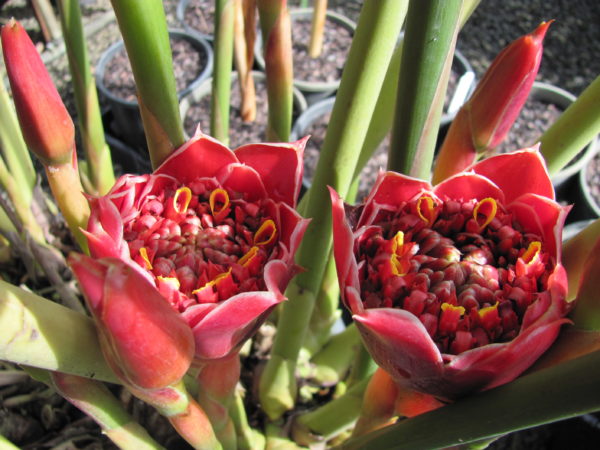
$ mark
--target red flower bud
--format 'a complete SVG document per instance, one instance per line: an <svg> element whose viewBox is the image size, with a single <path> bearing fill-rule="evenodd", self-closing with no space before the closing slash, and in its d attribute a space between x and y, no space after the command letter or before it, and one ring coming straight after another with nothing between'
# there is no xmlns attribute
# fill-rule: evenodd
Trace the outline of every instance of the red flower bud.
<svg viewBox="0 0 600 450"><path fill-rule="evenodd" d="M75 143L74 138L74 125L33 43L22 26L12 18L2 29L1 37L5 63L20 126L25 140L28 146L40 159L46 165L57 165L70 162Z"/></svg>

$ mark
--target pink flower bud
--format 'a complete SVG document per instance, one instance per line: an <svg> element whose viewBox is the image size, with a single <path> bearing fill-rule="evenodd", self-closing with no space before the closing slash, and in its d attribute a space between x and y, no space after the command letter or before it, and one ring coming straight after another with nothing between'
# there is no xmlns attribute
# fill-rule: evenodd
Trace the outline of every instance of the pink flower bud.
<svg viewBox="0 0 600 450"><path fill-rule="evenodd" d="M12 19L2 28L1 37L5 63L20 125L24 138L28 146L40 159L46 165L57 165L70 162L72 157L75 143L74 138L74 125L35 47L23 27L16 20Z"/></svg>

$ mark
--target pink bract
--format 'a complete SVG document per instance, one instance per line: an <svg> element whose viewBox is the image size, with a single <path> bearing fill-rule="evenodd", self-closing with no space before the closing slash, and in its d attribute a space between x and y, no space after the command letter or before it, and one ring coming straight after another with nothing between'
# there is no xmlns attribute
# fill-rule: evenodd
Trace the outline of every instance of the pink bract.
<svg viewBox="0 0 600 450"><path fill-rule="evenodd" d="M301 185L303 151L306 139L288 144L249 144L232 151L214 139L198 131L193 138L177 150L151 175L123 175L106 196L90 199L91 213L87 234L91 255L95 258L118 258L133 267L154 285L175 311L179 312L191 328L195 338L195 359L199 362L226 357L236 351L257 329L276 305L284 300L283 292L290 279L298 269L294 262L294 256L308 223L294 209Z"/></svg>
<svg viewBox="0 0 600 450"><path fill-rule="evenodd" d="M342 201L332 189L334 240L334 253L344 303L351 311L365 343L375 361L401 385L446 400L452 400L472 392L491 388L511 381L529 367L554 341L566 319L566 275L560 261L561 232L569 207L563 207L554 201L554 191L542 158L536 148L488 158L433 187L429 183L392 172L382 173L364 204L345 210Z"/></svg>

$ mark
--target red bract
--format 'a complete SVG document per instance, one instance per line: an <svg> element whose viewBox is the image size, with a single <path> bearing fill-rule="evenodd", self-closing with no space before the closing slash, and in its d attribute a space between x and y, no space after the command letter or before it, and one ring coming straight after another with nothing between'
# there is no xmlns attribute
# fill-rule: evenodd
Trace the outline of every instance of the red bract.
<svg viewBox="0 0 600 450"><path fill-rule="evenodd" d="M153 283L173 309L179 312L193 330L196 343L196 357L198 361L222 358L237 350L260 325L275 305L284 300L282 292L297 269L293 258L308 222L296 213L294 208L300 187L302 171L301 161L305 140L290 144L260 144L246 145L232 151L210 137L199 133L172 154L153 174L138 176L124 175L106 196L90 199L91 213L87 233L91 255L97 258L116 257L133 265Z"/></svg>
<svg viewBox="0 0 600 450"><path fill-rule="evenodd" d="M553 342L566 318L566 274L560 262L560 246L563 223L569 208L558 205L543 160L535 148L489 158L433 187L429 183L391 172L381 174L365 203L345 212L343 203L332 190L335 258L344 302L350 309L366 344L375 361L402 385L447 401L477 390L487 389L511 381L533 363Z"/></svg>

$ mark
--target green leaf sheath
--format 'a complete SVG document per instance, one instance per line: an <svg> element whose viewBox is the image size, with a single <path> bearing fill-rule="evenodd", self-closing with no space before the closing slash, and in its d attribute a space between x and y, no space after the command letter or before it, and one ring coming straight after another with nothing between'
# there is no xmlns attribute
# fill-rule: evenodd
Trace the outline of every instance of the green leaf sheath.
<svg viewBox="0 0 600 450"><path fill-rule="evenodd" d="M148 144L152 165L155 169L171 152L184 143L184 136L178 103L169 38L164 10L161 0L111 0L124 41L137 87L138 101Z"/></svg>
<svg viewBox="0 0 600 450"><path fill-rule="evenodd" d="M600 133L600 76L598 76L564 112L560 117L542 136L540 150L546 160L550 175L554 175L572 159L590 142Z"/></svg>
<svg viewBox="0 0 600 450"><path fill-rule="evenodd" d="M220 141L227 145L229 141L229 125L230 103L231 79L233 55L234 8L234 4L233 0L216 0L215 25L215 60L212 87L212 97L210 131L211 135Z"/></svg>
<svg viewBox="0 0 600 450"><path fill-rule="evenodd" d="M398 84L396 109L392 134L392 141L388 164L389 169L423 179L429 179L439 124L454 51L462 0L425 0L421 2L411 2L408 11L400 73Z"/></svg>
<svg viewBox="0 0 600 450"><path fill-rule="evenodd" d="M79 2L75 0L59 0L58 3L63 33L71 75L77 110L79 127L88 164L88 176L97 194L104 194L114 185L114 175L110 152L105 140L103 127L95 82L91 74L90 65L84 35Z"/></svg>
<svg viewBox="0 0 600 450"><path fill-rule="evenodd" d="M461 400L461 401L401 422L347 442L341 448L349 450L382 448L399 450L406 449L413 450L450 447L454 445L463 444L592 412L600 409L600 350L576 359L520 378L506 385Z"/></svg>
<svg viewBox="0 0 600 450"><path fill-rule="evenodd" d="M283 307L271 359L268 363L261 379L260 390L262 405L272 419L279 417L286 410L293 406L296 393L294 373L297 358L305 336L327 261L332 242L330 204L326 186L332 186L340 195L345 196L350 186L357 160L375 104L403 19L404 2L396 0L365 3L360 18L336 100L308 201L304 210L306 216L312 218L296 258L297 263L307 269L292 281L286 293L289 299Z"/></svg>

